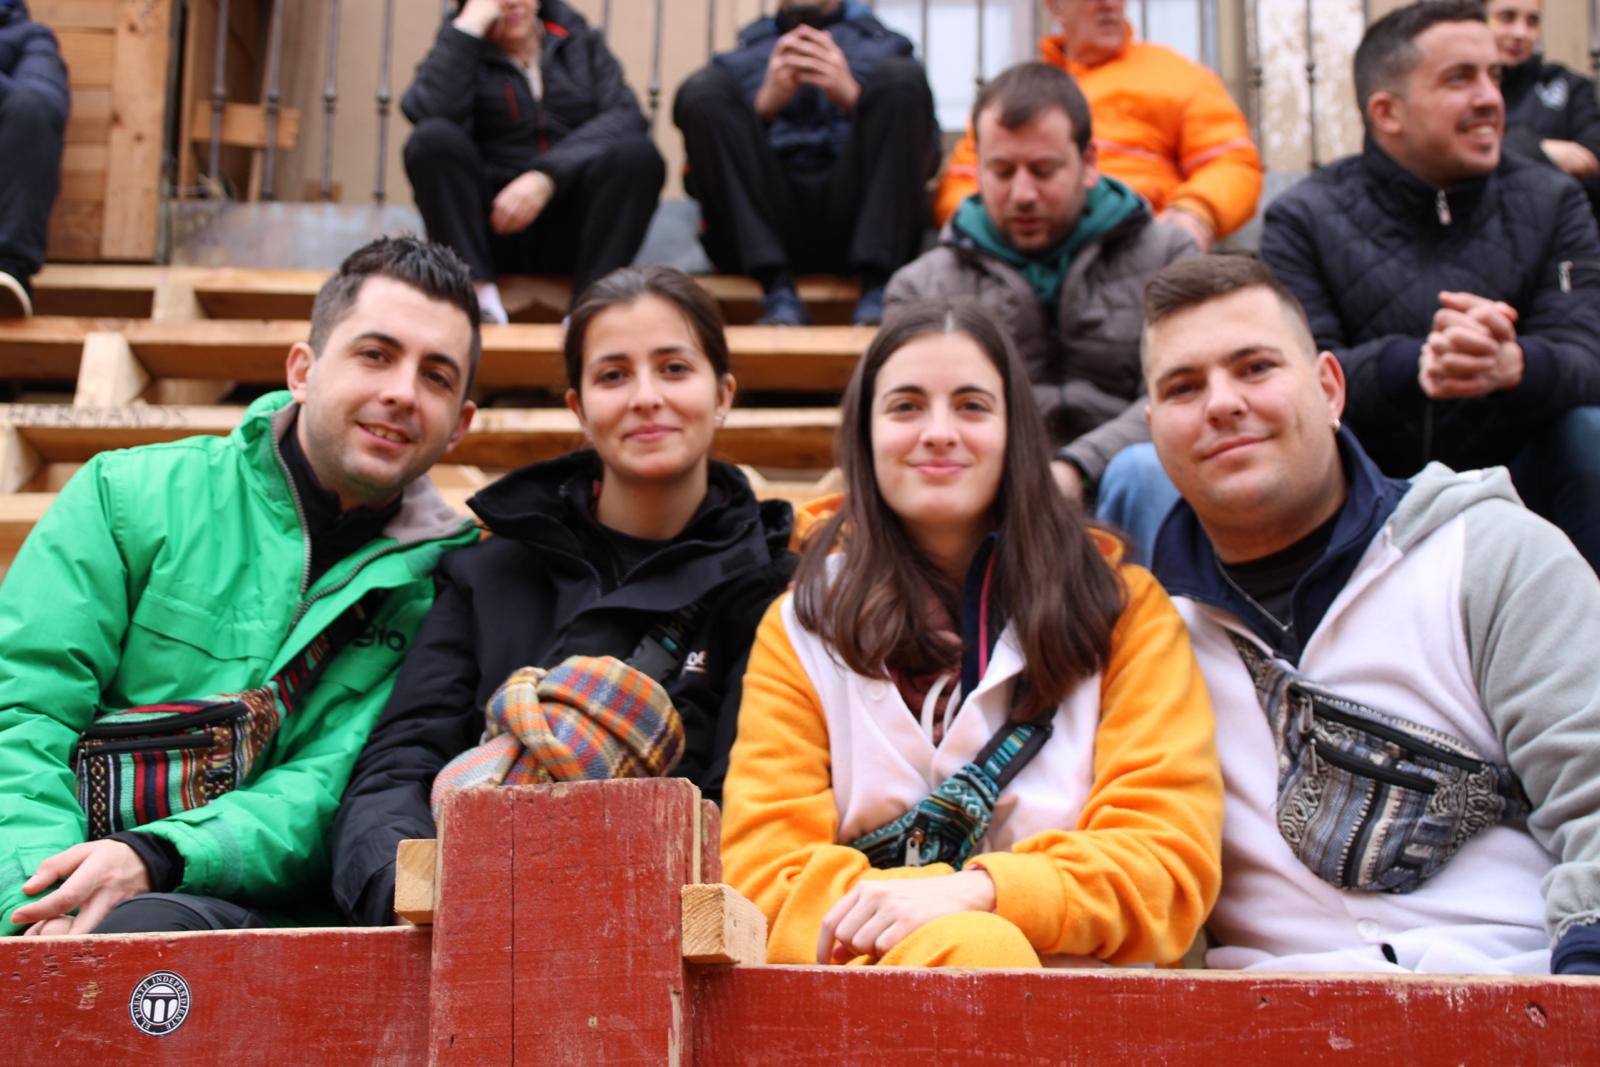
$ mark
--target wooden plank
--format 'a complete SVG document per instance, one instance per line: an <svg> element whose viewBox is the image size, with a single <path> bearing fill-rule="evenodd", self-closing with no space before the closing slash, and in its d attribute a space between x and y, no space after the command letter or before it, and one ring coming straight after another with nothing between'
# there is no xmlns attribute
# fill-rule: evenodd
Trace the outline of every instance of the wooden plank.
<svg viewBox="0 0 1600 1067"><path fill-rule="evenodd" d="M701 858L699 880L706 883L715 883L720 881L722 877L720 854L720 836L721 820L720 807L712 800L703 800L702 805L700 830Z"/></svg>
<svg viewBox="0 0 1600 1067"><path fill-rule="evenodd" d="M75 91L80 88L93 87L102 88L111 87L115 52L115 36L109 27L103 30L62 29L56 32L63 59L68 67L71 88Z"/></svg>
<svg viewBox="0 0 1600 1067"><path fill-rule="evenodd" d="M109 141L110 158L101 253L107 259L149 260L155 256L158 231L160 185L172 0L119 0L111 85L116 106Z"/></svg>
<svg viewBox="0 0 1600 1067"><path fill-rule="evenodd" d="M33 277L35 316L104 316L126 318L151 318L154 291L162 284L168 268L137 265L84 264L49 262Z"/></svg>
<svg viewBox="0 0 1600 1067"><path fill-rule="evenodd" d="M701 816L699 791L686 779L666 778L574 783L504 790L515 797L516 877L510 938L515 962L515 1062L522 1064L610 1065L617 1064L659 1065L686 1062L681 1047L687 1029L681 935L681 890L695 866L694 832Z"/></svg>
<svg viewBox="0 0 1600 1067"><path fill-rule="evenodd" d="M116 0L33 0L29 7L33 18L55 30L59 34L66 30L96 30L109 31L114 28L116 16ZM76 84L74 84L74 106L76 106Z"/></svg>
<svg viewBox="0 0 1600 1067"><path fill-rule="evenodd" d="M693 1061L697 1066L834 1064L879 1067L885 1062L934 1063L956 1067L991 1067L998 1063L1125 1064L1268 1067L1305 1063L1422 1067L1455 1067L1460 1064L1574 1064L1595 1062L1593 1036L1600 1017L1600 984L1592 980L1507 977L1284 976L1223 972L1141 972L1134 970L986 972L876 968L762 967L693 969Z"/></svg>
<svg viewBox="0 0 1600 1067"><path fill-rule="evenodd" d="M721 884L695 884L682 886L682 953L685 960L691 963L760 965L766 961L766 919L758 908L729 885Z"/></svg>
<svg viewBox="0 0 1600 1067"><path fill-rule="evenodd" d="M223 110L221 141L222 145L264 149L267 143L267 109L262 105L226 103ZM277 146L283 150L292 150L296 145L300 123L300 110L292 108L280 108L277 130ZM195 100L191 118L189 136L192 141L209 142L212 130L212 107L209 100Z"/></svg>
<svg viewBox="0 0 1600 1067"><path fill-rule="evenodd" d="M32 478L42 464L42 459L32 444L15 428L0 426L0 493L16 493Z"/></svg>
<svg viewBox="0 0 1600 1067"><path fill-rule="evenodd" d="M104 201L98 198L91 200L75 200L63 198L58 200L51 213L47 241L47 256L53 260L86 260L99 258L104 224Z"/></svg>
<svg viewBox="0 0 1600 1067"><path fill-rule="evenodd" d="M394 912L399 917L415 925L432 925L434 915L437 857L438 859L437 839L408 839L400 842L397 848Z"/></svg>
<svg viewBox="0 0 1600 1067"><path fill-rule="evenodd" d="M73 403L78 406L111 408L129 404L138 399L150 383L150 377L135 357L125 337L118 332L94 331L86 337Z"/></svg>
<svg viewBox="0 0 1600 1067"><path fill-rule="evenodd" d="M67 145L88 144L104 144L109 136L113 112L111 94L109 87L73 87L70 113L64 139Z"/></svg>
<svg viewBox="0 0 1600 1067"><path fill-rule="evenodd" d="M54 492L0 494L0 576L8 569L27 536L55 499ZM3 452L4 431L0 431L0 452Z"/></svg>
<svg viewBox="0 0 1600 1067"><path fill-rule="evenodd" d="M0 994L15 1008L7 1013L4 1061L15 1064L94 1064L142 1062L203 1067L219 1064L417 1064L426 1057L427 1011L418 1009L428 989L430 939L426 930L396 927L370 930L334 929L0 939ZM176 972L187 986L190 1011L177 1028L159 1038L139 1032L130 1017L130 1000L141 979L160 971Z"/></svg>
<svg viewBox="0 0 1600 1067"><path fill-rule="evenodd" d="M515 864L514 807L510 789L461 790L446 797L439 818L438 850L440 862L435 901L432 966L428 996L430 1064L512 1064L517 961L511 942L515 920L512 901L522 875ZM542 883L529 881L530 891L542 891ZM546 932L565 931L559 926L548 926Z"/></svg>

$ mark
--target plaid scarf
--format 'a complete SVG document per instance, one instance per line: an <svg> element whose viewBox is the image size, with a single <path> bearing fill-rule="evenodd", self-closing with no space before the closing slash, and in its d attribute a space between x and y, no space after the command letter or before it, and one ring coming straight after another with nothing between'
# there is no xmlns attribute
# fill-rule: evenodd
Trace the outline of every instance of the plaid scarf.
<svg viewBox="0 0 1600 1067"><path fill-rule="evenodd" d="M485 708L486 726L483 742L447 763L435 779L430 799L436 820L445 793L478 786L541 784L553 782L666 775L678 762L685 746L683 723L665 690L651 677L612 657L572 656L550 670L528 666L514 671L493 695Z"/></svg>

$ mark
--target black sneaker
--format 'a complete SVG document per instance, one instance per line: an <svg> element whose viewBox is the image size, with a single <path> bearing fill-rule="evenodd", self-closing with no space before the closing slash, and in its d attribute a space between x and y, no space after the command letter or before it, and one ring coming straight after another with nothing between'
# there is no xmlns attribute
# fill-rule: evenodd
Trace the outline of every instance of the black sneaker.
<svg viewBox="0 0 1600 1067"><path fill-rule="evenodd" d="M32 308L31 299L26 287L20 280L5 272L0 272L0 319L32 317Z"/></svg>
<svg viewBox="0 0 1600 1067"><path fill-rule="evenodd" d="M780 286L767 293L762 300L762 314L756 321L756 325L785 326L810 326L813 321L809 313L793 288L786 286Z"/></svg>

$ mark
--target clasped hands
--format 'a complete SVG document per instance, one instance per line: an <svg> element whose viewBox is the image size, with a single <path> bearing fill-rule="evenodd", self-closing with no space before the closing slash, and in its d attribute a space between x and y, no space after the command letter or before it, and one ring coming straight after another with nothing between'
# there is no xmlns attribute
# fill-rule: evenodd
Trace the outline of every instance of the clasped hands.
<svg viewBox="0 0 1600 1067"><path fill-rule="evenodd" d="M1452 399L1484 396L1519 385L1525 369L1524 354L1515 329L1518 313L1510 305L1470 293L1445 291L1439 294L1440 304L1419 358L1418 381L1425 395L1433 399Z"/></svg>
<svg viewBox="0 0 1600 1067"><path fill-rule="evenodd" d="M944 915L967 911L992 912L996 903L993 879L981 868L974 867L954 874L918 878L860 881L824 915L817 944L817 963L843 963L860 956L882 957L916 929Z"/></svg>
<svg viewBox="0 0 1600 1067"><path fill-rule="evenodd" d="M820 89L835 106L847 114L854 109L862 89L851 73L844 53L827 32L807 25L800 25L780 38L769 58L764 81L756 94L755 109L763 120L770 121L787 106L800 86L813 85Z"/></svg>

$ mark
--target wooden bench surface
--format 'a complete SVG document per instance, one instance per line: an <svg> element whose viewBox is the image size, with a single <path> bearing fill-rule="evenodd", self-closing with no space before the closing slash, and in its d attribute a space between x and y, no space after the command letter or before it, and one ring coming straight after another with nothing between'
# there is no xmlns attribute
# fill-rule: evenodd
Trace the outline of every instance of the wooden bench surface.
<svg viewBox="0 0 1600 1067"><path fill-rule="evenodd" d="M38 316L31 319L0 321L0 378L39 380L77 379L85 344L95 332L121 335L143 372L151 379L196 379L270 383L281 382L289 346L309 335L307 320L189 320L109 319ZM727 328L734 373L744 391L842 391L874 332L871 328L840 326L800 328L737 326ZM561 354L560 325L515 324L484 327L479 382L486 388L565 388L566 380Z"/></svg>
<svg viewBox="0 0 1600 1067"><path fill-rule="evenodd" d="M33 279L38 315L149 317L157 294L161 289L192 291L200 315L221 319L308 319L316 292L331 272L316 270L48 263ZM570 279L556 277L507 276L500 281L504 303L517 320L558 322L570 302ZM854 280L829 276L799 278L797 291L820 323L846 324L860 290ZM695 279L718 301L730 323L749 323L759 315L760 288L751 278L704 274Z"/></svg>

